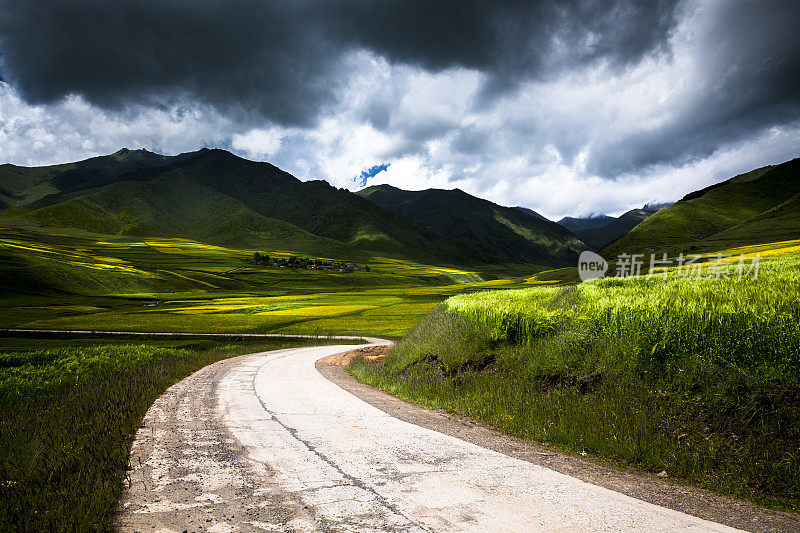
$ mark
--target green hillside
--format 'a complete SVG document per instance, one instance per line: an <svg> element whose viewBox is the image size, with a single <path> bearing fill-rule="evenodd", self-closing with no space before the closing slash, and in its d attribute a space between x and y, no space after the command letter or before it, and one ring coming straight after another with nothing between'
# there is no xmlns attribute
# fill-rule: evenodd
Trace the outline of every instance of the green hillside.
<svg viewBox="0 0 800 533"><path fill-rule="evenodd" d="M113 154L91 158L83 161L40 167L26 167L9 164L0 165L0 208L24 205L40 199L48 195L87 189L111 183L124 174L146 168L166 165L192 156L192 153L175 156L166 156L149 152L145 150L129 150L124 148Z"/></svg>
<svg viewBox="0 0 800 533"><path fill-rule="evenodd" d="M124 181L78 193L35 202L24 208L13 208L3 212L6 217L19 216L45 226L80 229L95 233L114 235L188 237L207 237L220 242L244 242L254 239L321 239L312 234L283 221L268 218L256 213L240 202L206 187L184 180L168 180L158 179L150 181Z"/></svg>
<svg viewBox="0 0 800 533"><path fill-rule="evenodd" d="M758 244L767 242L791 240L800 237L800 193L793 196L788 200L742 224L724 230L700 242L704 251L712 249L716 250L743 245Z"/></svg>
<svg viewBox="0 0 800 533"><path fill-rule="evenodd" d="M516 208L504 207L470 195L458 189L452 190L431 189L420 191L407 191L386 185L364 188L359 194L378 205L414 221L418 225L442 238L479 250L498 262L523 262L547 265L557 265L572 264L585 246L577 237L557 224L527 214Z"/></svg>
<svg viewBox="0 0 800 533"><path fill-rule="evenodd" d="M581 230L572 230L575 234L592 247L597 250L601 249L605 246L626 234L632 229L654 213L654 211L644 208L630 210L598 227L591 227Z"/></svg>
<svg viewBox="0 0 800 533"><path fill-rule="evenodd" d="M800 191L800 158L779 165L761 168L732 178L688 195L678 202L652 215L621 238L601 251L605 257L612 257L621 253L664 251L685 251L713 247L712 242L721 238L732 245L770 242L800 235L800 219L792 215L796 199L792 200ZM778 209L783 203L787 204L782 210Z"/></svg>
<svg viewBox="0 0 800 533"><path fill-rule="evenodd" d="M112 235L163 236L196 238L210 242L248 244L279 239L294 243L290 248L322 253L332 250L358 255L363 251L448 264L486 263L486 258L476 251L444 240L344 189L338 189L323 181L303 182L270 164L248 161L222 150L204 150L173 157L160 156L144 151L121 151L109 156L56 167L25 168L21 167L6 168L6 177L13 175L15 191L27 191L24 201L16 201L17 206L0 212L0 217L7 223L25 224L34 223L50 227L73 228ZM35 189L48 195L31 193Z"/></svg>

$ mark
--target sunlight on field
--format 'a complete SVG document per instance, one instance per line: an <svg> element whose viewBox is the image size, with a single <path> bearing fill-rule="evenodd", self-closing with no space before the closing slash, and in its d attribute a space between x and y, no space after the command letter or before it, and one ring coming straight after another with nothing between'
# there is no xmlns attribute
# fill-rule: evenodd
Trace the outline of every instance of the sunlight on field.
<svg viewBox="0 0 800 533"><path fill-rule="evenodd" d="M800 241L784 241L765 245L739 247L723 252L720 260L718 254L702 254L706 262L683 266L673 266L653 274L624 277L608 277L583 283L568 290L561 287L541 287L503 291L490 291L454 296L444 302L447 309L484 325L497 339L508 338L518 341L532 340L554 331L566 322L575 321L600 322L618 332L641 331L653 336L667 327L675 328L681 345L701 344L704 338L734 339L742 346L745 342L743 335L762 335L750 340L760 345L768 335L781 334L773 339L775 347L785 345L787 337L797 333L797 325L790 317L798 315L800 263ZM731 327L715 337L709 333L715 329ZM663 338L654 344L658 346L678 340ZM741 325L746 322L750 325L734 334L736 324Z"/></svg>
<svg viewBox="0 0 800 533"><path fill-rule="evenodd" d="M795 240L781 241L772 243L744 246L723 250L719 253L723 255L735 255L744 254L747 256L752 256L759 254L763 257L792 253L800 251L800 238ZM715 254L704 254L712 256Z"/></svg>
<svg viewBox="0 0 800 533"><path fill-rule="evenodd" d="M549 288L564 282L559 279L539 279L538 274L518 281L503 279L484 281L474 272L376 256L368 263L372 271L344 273L319 270L261 267L250 262L253 252L196 242L188 239L137 239L41 234L5 229L0 230L0 259L11 263L24 276L44 277L46 286L63 284L61 290L84 292L83 300L42 297L46 304L25 305L17 301L6 306L15 312L0 313L2 326L35 328L209 331L290 332L296 333L335 332L400 335L412 327L436 305L451 296L448 306L470 312L485 309L487 323L515 322L501 327L498 336L511 327L530 332L548 330L564 317L538 306L535 294L550 294ZM750 259L759 255L764 264L768 259L800 252L800 239L724 250L720 254L733 256L719 261L716 253L703 254L699 268L735 268L740 254ZM331 260L282 250L261 252L286 259L292 255Z"/></svg>
<svg viewBox="0 0 800 533"><path fill-rule="evenodd" d="M783 256L789 254L795 254L800 251L800 239L787 241L737 247L715 252L692 255L687 255L686 259L692 259L696 262L692 264L676 265L658 269L656 273L662 274L666 271L677 274L691 274L695 276L712 275L723 277L735 273L736 268L748 268L752 266L756 270L761 260Z"/></svg>
<svg viewBox="0 0 800 533"><path fill-rule="evenodd" d="M375 256L360 264L370 266L370 271L343 272L255 265L251 260L255 250L230 248L178 238L139 239L126 237L95 237L85 234L59 234L4 228L0 228L0 261L10 266L5 272L33 287L58 287L66 296L7 297L6 312L0 312L0 327L150 331L338 333L402 335L445 298L462 293L519 287L521 283L508 279L482 280L477 273L454 268L426 265L407 260ZM259 251L284 260L294 256L335 262L342 259L270 249Z"/></svg>
<svg viewBox="0 0 800 533"><path fill-rule="evenodd" d="M329 317L360 312L375 308L375 306L363 305L320 305L321 306L298 307L300 308L269 311L258 313L263 315L278 316L307 317Z"/></svg>
<svg viewBox="0 0 800 533"><path fill-rule="evenodd" d="M370 262L371 267L389 272L412 273L424 275L443 275L448 277L454 281L459 283L476 282L481 281L480 276L476 273L453 268L439 267L419 264L404 260L388 258L376 256Z"/></svg>
<svg viewBox="0 0 800 533"><path fill-rule="evenodd" d="M542 280L538 279L536 275L529 277L524 280L526 284L533 285L550 285L559 283L559 280Z"/></svg>

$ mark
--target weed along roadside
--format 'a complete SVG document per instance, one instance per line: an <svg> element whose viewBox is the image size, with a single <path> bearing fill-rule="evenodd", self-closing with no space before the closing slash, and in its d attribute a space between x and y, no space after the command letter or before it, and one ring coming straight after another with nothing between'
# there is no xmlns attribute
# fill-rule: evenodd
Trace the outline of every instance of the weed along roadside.
<svg viewBox="0 0 800 533"><path fill-rule="evenodd" d="M601 279L574 286L484 292L452 297L436 308L380 362L355 359L347 370L358 379L413 402L481 420L510 434L551 444L575 452L608 458L774 508L796 511L800 508L800 415L800 252L786 247L783 252L765 253L757 279L739 279L735 276L687 276L677 269L664 275Z"/></svg>
<svg viewBox="0 0 800 533"><path fill-rule="evenodd" d="M0 338L3 348L0 358L0 520L4 530L37 531L74 530L111 530L118 500L122 492L130 445L145 413L155 399L167 388L200 368L225 358L248 353L329 342L324 339L262 339L232 344L230 340L189 339L171 340L148 339L146 345L128 338L114 339L7 337ZM336 340L337 345L348 341Z"/></svg>

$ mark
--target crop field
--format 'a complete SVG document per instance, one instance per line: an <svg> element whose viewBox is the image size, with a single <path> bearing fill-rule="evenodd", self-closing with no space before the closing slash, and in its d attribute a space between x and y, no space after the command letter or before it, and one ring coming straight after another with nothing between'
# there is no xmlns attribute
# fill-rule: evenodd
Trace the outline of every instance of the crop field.
<svg viewBox="0 0 800 533"><path fill-rule="evenodd" d="M797 510L800 505L800 344L800 240L729 249L703 255L704 262L651 275L602 279L566 287L539 287L455 295L444 302L403 339L381 365L358 360L350 369L358 378L408 399L486 421L511 433L578 451L631 463L716 490L777 507ZM758 276L736 274L741 253L749 268L758 257Z"/></svg>
<svg viewBox="0 0 800 533"><path fill-rule="evenodd" d="M1 305L0 327L8 328L207 332L269 332L319 334L366 334L400 337L443 299L458 293L525 285L524 279L483 281L479 274L449 267L432 266L381 256L367 257L363 263L370 271L340 272L299 268L270 268L249 261L257 250L230 248L178 238L136 239L76 233L56 233L30 229L0 229ZM260 252L284 259L292 255L330 261L339 259L269 249Z"/></svg>

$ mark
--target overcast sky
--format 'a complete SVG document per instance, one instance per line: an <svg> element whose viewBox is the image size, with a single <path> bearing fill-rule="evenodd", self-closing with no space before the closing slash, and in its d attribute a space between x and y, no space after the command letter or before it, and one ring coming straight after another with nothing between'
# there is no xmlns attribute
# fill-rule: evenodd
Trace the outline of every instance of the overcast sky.
<svg viewBox="0 0 800 533"><path fill-rule="evenodd" d="M208 147L222 147L249 159L269 161L303 179L323 178L342 188L385 183L408 189L455 187L502 204L527 206L551 218L592 213L616 214L646 202L675 200L690 191L750 169L800 157L800 1L641 2L568 0L560 2L511 1L209 0L0 0L0 163L37 165L78 160L128 147L172 154Z"/></svg>

